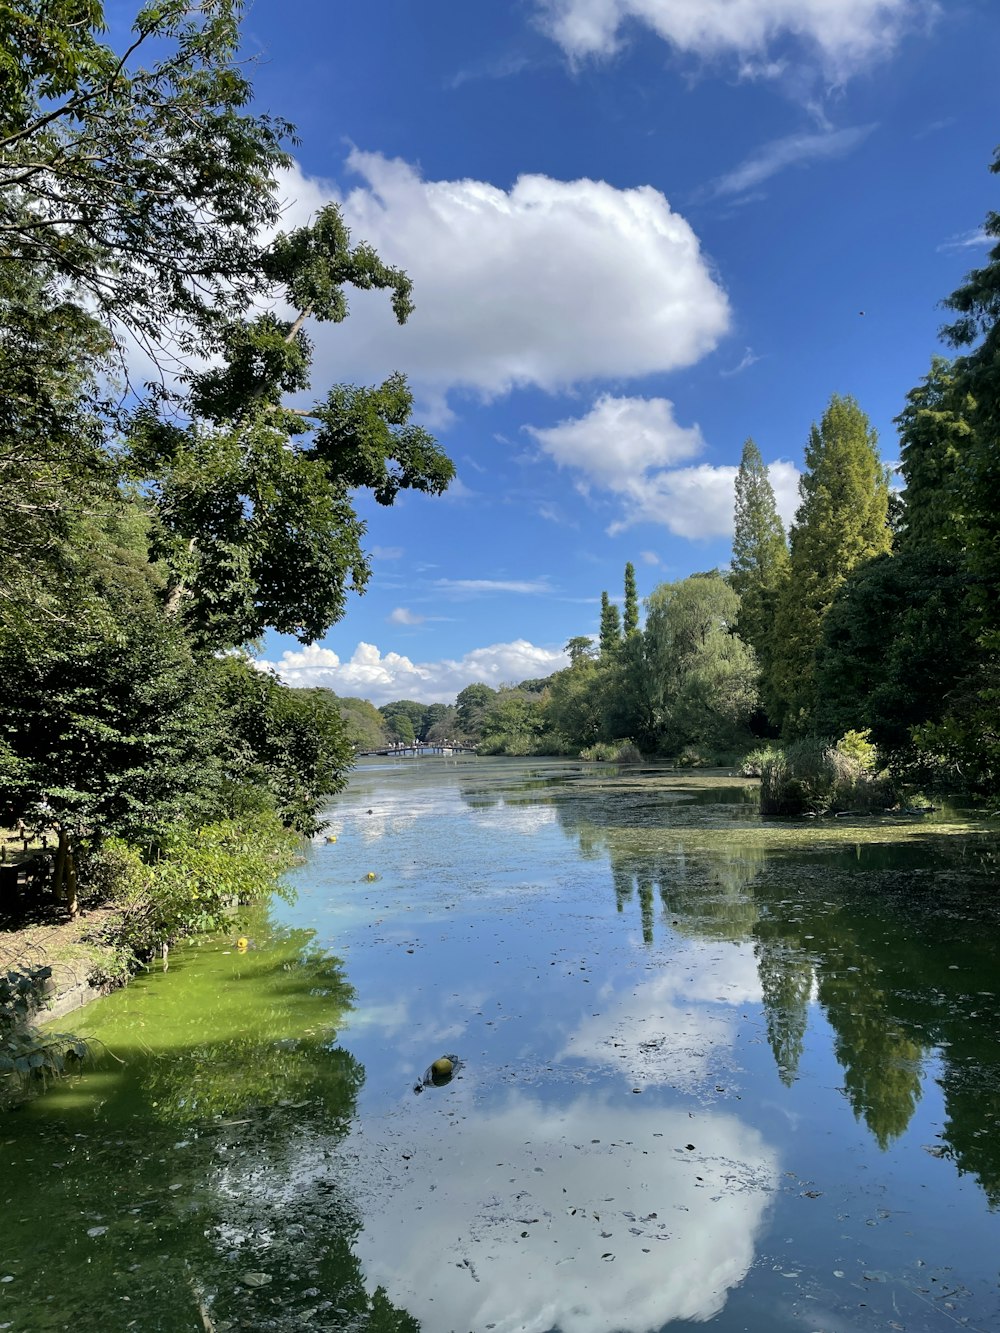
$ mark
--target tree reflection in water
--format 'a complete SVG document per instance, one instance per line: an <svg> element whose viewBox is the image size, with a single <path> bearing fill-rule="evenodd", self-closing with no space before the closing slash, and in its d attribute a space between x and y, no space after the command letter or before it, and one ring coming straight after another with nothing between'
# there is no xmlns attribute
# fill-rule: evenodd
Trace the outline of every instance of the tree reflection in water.
<svg viewBox="0 0 1000 1333"><path fill-rule="evenodd" d="M177 950L168 987L143 977L101 1009L101 1023L114 1034L113 1047L89 1073L64 1084L5 1120L0 1175L9 1180L4 1160L32 1159L45 1189L17 1202L18 1225L5 1240L5 1264L15 1267L17 1280L5 1288L4 1317L35 1333L71 1327L86 1333L129 1327L173 1333L202 1326L217 1330L364 1330L373 1333L417 1333L419 1325L378 1290L369 1295L351 1248L362 1224L333 1158L351 1123L365 1070L335 1039L356 998L337 959L314 948L311 930L270 931L259 921L256 933L270 935L266 948L241 955L214 948ZM76 1027L99 1040L104 1028L86 1013Z"/></svg>
<svg viewBox="0 0 1000 1333"><path fill-rule="evenodd" d="M994 1036L1000 1019L993 944L1000 926L1000 903L995 895L996 840L937 833L932 825L918 835L887 819L854 831L840 824L774 824L747 818L746 797L719 783L701 790L692 805L679 801L686 779L666 781L658 818L637 820L627 790L609 795L584 783L571 796L553 795L559 822L588 858L608 857L617 909L623 913L636 902L643 941L652 947L657 933L655 898L660 897L659 927L688 938L753 942L771 1051L784 1084L794 1083L805 1044L811 1003L817 1005L832 1028L848 1103L885 1150L911 1123L932 1056L939 1058L947 1114L942 1147L961 1170L974 1173L993 1206L1000 1204L1000 1060ZM655 782L636 778L648 807ZM963 957L958 977L953 957Z"/></svg>

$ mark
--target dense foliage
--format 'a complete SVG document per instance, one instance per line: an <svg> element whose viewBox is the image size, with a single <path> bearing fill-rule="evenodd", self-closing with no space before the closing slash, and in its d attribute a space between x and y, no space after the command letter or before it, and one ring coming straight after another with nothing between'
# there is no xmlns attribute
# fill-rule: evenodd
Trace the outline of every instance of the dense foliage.
<svg viewBox="0 0 1000 1333"><path fill-rule="evenodd" d="M410 420L412 396L400 374L376 386L312 385L309 321L343 322L350 288L385 292L400 323L414 310L409 279L351 236L335 206L288 234L280 231L277 171L288 163L289 125L251 108L252 90L240 50L241 0L145 4L121 48L107 41L100 0L0 6L0 678L0 823L22 822L53 837L52 882L73 913L88 881L118 890L134 928L129 947L139 954L185 930L216 926L222 906L263 893L289 855L288 836L316 833L323 799L343 785L358 729L382 724L321 692L294 691L254 667L248 653L268 627L312 642L343 614L349 591L363 591L370 570L353 497L360 488L390 506L401 489L441 492L454 470L429 434Z"/></svg>

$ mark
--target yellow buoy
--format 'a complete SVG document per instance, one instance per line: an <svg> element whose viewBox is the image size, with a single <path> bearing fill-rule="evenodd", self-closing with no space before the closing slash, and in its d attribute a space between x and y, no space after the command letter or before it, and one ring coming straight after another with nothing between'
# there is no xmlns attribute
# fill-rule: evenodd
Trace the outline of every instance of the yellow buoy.
<svg viewBox="0 0 1000 1333"><path fill-rule="evenodd" d="M238 950L245 951L249 945L249 941L246 937L242 937L237 940L236 946Z"/></svg>
<svg viewBox="0 0 1000 1333"><path fill-rule="evenodd" d="M452 1073L454 1066L452 1061L446 1057L442 1057L435 1060L432 1064L431 1069L433 1074L440 1077L448 1075Z"/></svg>
<svg viewBox="0 0 1000 1333"><path fill-rule="evenodd" d="M327 835L325 839L327 843L337 843L337 837L333 835Z"/></svg>
<svg viewBox="0 0 1000 1333"><path fill-rule="evenodd" d="M374 881L377 877L375 873L371 871L367 873L366 878L369 881Z"/></svg>

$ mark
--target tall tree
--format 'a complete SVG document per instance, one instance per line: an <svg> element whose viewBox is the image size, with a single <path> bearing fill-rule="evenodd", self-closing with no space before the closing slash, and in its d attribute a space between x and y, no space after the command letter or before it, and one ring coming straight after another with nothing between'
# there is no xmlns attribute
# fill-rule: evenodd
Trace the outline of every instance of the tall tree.
<svg viewBox="0 0 1000 1333"><path fill-rule="evenodd" d="M621 622L619 610L617 604L611 601L607 592L602 590L601 599L600 640L600 648L601 656L609 659L615 655L621 644Z"/></svg>
<svg viewBox="0 0 1000 1333"><path fill-rule="evenodd" d="M837 593L852 570L890 549L891 536L887 521L889 491L886 471L879 459L876 434L853 397L833 396L818 426L813 424L805 453L806 469L800 481L801 504L791 531L789 573L780 596L769 692L782 704L782 724L787 734L796 735L808 728L815 703L815 658L825 618Z"/></svg>
<svg viewBox="0 0 1000 1333"><path fill-rule="evenodd" d="M771 678L775 633L775 616L779 598L788 574L789 556L785 532L778 513L773 489L759 449L751 438L744 445L735 485L735 522L729 582L741 600L735 626L739 635L757 654L766 691Z"/></svg>
<svg viewBox="0 0 1000 1333"><path fill-rule="evenodd" d="M636 632L639 627L639 606L634 565L630 561L625 565L624 586L623 631L626 638Z"/></svg>
<svg viewBox="0 0 1000 1333"><path fill-rule="evenodd" d="M907 396L906 405L896 420L900 438L900 470L905 484L899 548L927 550L933 547L959 555L965 548L967 525L964 513L963 476L965 459L974 441L973 421L977 404L967 392L963 377L956 365L941 357L934 357L928 374Z"/></svg>
<svg viewBox="0 0 1000 1333"><path fill-rule="evenodd" d="M992 650L1000 649L1000 510L995 499L1000 490L1000 451L996 448L1000 433L1000 213L990 210L984 222L983 232L994 242L986 265L974 270L944 304L959 316L941 331L954 348L968 349L953 365L956 384L967 406L972 432L963 451L959 493L965 520L967 553L971 573L975 581L975 598L982 637ZM989 169L1000 176L1000 146Z"/></svg>

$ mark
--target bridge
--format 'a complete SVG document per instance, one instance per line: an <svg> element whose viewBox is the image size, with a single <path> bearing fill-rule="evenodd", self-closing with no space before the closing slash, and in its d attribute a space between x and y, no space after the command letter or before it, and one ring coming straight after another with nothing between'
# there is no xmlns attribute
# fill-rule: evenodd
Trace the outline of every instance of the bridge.
<svg viewBox="0 0 1000 1333"><path fill-rule="evenodd" d="M357 752L357 757L395 757L404 758L430 756L450 756L458 754L476 754L476 746L458 742L415 742L411 744L401 743L388 747Z"/></svg>

